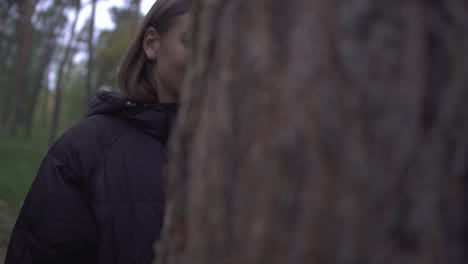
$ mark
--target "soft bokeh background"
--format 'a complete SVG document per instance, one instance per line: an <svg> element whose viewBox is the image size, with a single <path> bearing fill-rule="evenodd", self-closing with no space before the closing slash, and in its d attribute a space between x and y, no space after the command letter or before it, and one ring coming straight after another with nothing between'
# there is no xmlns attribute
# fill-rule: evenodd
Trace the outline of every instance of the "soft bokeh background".
<svg viewBox="0 0 468 264"><path fill-rule="evenodd" d="M63 132L82 118L88 101L99 89L116 90L116 70L140 23L155 1L151 0L2 0L0 6L0 103L0 264L3 261L10 233L22 203L45 153L52 142ZM95 11L93 20L93 7Z"/></svg>

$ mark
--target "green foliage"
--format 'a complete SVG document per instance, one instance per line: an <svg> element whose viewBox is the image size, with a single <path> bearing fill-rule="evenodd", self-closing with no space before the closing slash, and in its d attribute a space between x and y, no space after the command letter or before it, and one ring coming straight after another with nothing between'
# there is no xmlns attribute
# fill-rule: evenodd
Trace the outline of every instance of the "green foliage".
<svg viewBox="0 0 468 264"><path fill-rule="evenodd" d="M132 35L130 23L122 25L118 30L107 31L103 31L100 36L97 49L96 60L96 83L98 87L103 86L115 87L116 85L117 73L119 65L129 46Z"/></svg>
<svg viewBox="0 0 468 264"><path fill-rule="evenodd" d="M0 261L2 261L2 254L7 245L11 230L26 194L33 180L43 158L47 150L47 134L45 130L34 130L32 136L28 141L11 138L6 129L0 129L0 167L2 170L0 177Z"/></svg>
<svg viewBox="0 0 468 264"><path fill-rule="evenodd" d="M127 51L135 34L134 29L134 21L135 15L126 8L123 9L113 8L111 10L111 16L116 26L111 30L106 30L101 32L97 45L96 54L96 81L97 87L105 86L115 88L116 84L118 68L123 57Z"/></svg>
<svg viewBox="0 0 468 264"><path fill-rule="evenodd" d="M19 209L21 202L24 197L33 177L34 176L47 149L47 132L43 130L38 130L34 131L32 137L28 140L11 138L5 129L0 129L0 166L2 169L2 174L0 178L0 200L6 201L13 209Z"/></svg>
<svg viewBox="0 0 468 264"><path fill-rule="evenodd" d="M118 8L114 7L110 9L110 11L111 19L115 25L115 29L119 29L122 26L130 22L134 17L135 16L132 10L128 8Z"/></svg>

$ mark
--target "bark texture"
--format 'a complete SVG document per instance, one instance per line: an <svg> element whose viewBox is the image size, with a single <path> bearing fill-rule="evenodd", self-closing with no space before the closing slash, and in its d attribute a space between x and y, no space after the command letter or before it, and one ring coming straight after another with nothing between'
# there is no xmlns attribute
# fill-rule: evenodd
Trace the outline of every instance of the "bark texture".
<svg viewBox="0 0 468 264"><path fill-rule="evenodd" d="M198 0L194 2L193 49L179 116L171 147L168 181L168 208L163 237L157 246L157 263L169 264L184 263L270 263L402 263L468 263L468 59L468 2L460 0L440 1L393 0L389 1L354 0L258 0L254 1Z"/></svg>

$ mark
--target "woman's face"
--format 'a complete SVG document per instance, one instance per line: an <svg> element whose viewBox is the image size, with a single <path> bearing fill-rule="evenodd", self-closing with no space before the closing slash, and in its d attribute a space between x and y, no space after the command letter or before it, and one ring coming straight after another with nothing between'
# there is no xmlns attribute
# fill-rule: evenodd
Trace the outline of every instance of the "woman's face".
<svg viewBox="0 0 468 264"><path fill-rule="evenodd" d="M187 13L175 18L174 24L163 34L159 35L154 31L155 37L154 46L154 52L150 57L145 46L145 49L148 58L154 61L154 67L153 71L156 77L158 93L161 102L177 101L179 97L179 93L185 72L187 57L187 37L191 19L191 13Z"/></svg>

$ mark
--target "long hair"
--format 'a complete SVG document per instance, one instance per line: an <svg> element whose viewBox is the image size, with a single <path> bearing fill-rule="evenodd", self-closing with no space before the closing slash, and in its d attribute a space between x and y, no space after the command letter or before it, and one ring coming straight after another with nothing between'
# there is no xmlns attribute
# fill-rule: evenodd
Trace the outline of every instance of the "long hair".
<svg viewBox="0 0 468 264"><path fill-rule="evenodd" d="M119 88L130 100L141 103L152 103L159 102L156 82L153 69L154 65L146 56L143 48L143 44L145 33L148 28L153 27L158 34L162 35L168 31L174 23L177 17L188 12L190 8L190 0L157 0L152 7L146 16L135 38L121 64L118 74L118 84Z"/></svg>

